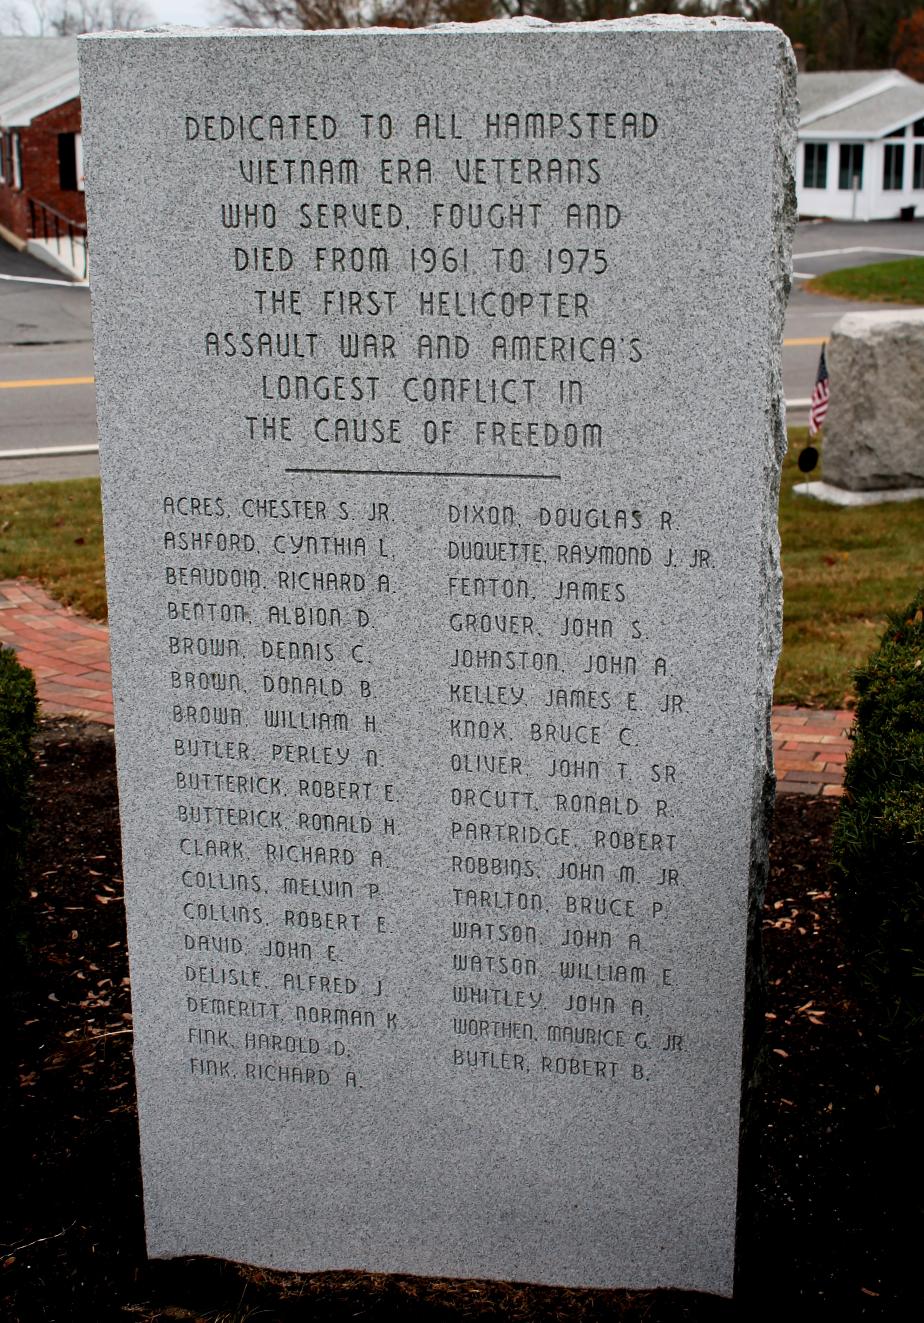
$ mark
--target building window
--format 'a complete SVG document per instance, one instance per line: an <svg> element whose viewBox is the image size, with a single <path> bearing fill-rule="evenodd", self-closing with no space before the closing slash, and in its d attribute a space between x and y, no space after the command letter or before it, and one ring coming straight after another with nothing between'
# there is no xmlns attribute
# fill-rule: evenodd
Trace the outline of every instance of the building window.
<svg viewBox="0 0 924 1323"><path fill-rule="evenodd" d="M6 183L7 175L7 136L4 131L0 130L0 184Z"/></svg>
<svg viewBox="0 0 924 1323"><path fill-rule="evenodd" d="M862 189L863 179L864 144L860 143L846 143L840 145L839 154L839 190L845 190Z"/></svg>
<svg viewBox="0 0 924 1323"><path fill-rule="evenodd" d="M903 185L904 163L905 150L903 144L893 143L886 143L884 147L883 174L883 189L887 191L900 190Z"/></svg>
<svg viewBox="0 0 924 1323"><path fill-rule="evenodd" d="M58 150L59 184L62 191L75 191L77 187L77 165L75 141L76 137L75 133L63 133L58 135Z"/></svg>
<svg viewBox="0 0 924 1323"><path fill-rule="evenodd" d="M20 136L18 132L12 132L9 138L10 172L13 189L22 190L22 173Z"/></svg>
<svg viewBox="0 0 924 1323"><path fill-rule="evenodd" d="M803 187L809 188L824 189L827 185L827 163L828 145L824 143L806 143L804 149Z"/></svg>
<svg viewBox="0 0 924 1323"><path fill-rule="evenodd" d="M914 145L913 168L913 182L912 187L916 190L924 190L924 144L919 143Z"/></svg>
<svg viewBox="0 0 924 1323"><path fill-rule="evenodd" d="M913 136L917 138L924 138L924 118L915 121L912 128Z"/></svg>

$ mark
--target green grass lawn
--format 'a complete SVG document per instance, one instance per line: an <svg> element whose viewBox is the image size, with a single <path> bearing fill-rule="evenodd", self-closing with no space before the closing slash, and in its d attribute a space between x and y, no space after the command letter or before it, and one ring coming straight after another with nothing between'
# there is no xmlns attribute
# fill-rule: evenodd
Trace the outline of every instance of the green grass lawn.
<svg viewBox="0 0 924 1323"><path fill-rule="evenodd" d="M99 486L98 479L88 478L54 482L0 486L0 579L22 576L36 580L61 601L96 619L104 620L107 615Z"/></svg>
<svg viewBox="0 0 924 1323"><path fill-rule="evenodd" d="M798 470L795 459L807 438L807 428L790 428L790 448L784 466L779 515L784 583L784 642L776 683L776 701L839 707L852 692L852 674L875 647L889 611L904 609L924 582L924 501L857 508L835 507L791 494L794 483L806 480ZM818 470L807 477L819 478Z"/></svg>
<svg viewBox="0 0 924 1323"><path fill-rule="evenodd" d="M805 428L793 428L783 475L780 516L784 578L784 645L776 683L776 701L838 707L852 694L852 674L874 648L889 611L904 608L924 581L924 501L854 509L833 507L792 495L792 485L804 479L797 469L796 457L807 436ZM96 619L106 619L106 606L98 480L82 480L0 487L0 579L22 575L39 581L58 598Z"/></svg>
<svg viewBox="0 0 924 1323"><path fill-rule="evenodd" d="M911 258L844 269L817 276L805 285L810 291L842 298L911 304L924 304L924 257Z"/></svg>

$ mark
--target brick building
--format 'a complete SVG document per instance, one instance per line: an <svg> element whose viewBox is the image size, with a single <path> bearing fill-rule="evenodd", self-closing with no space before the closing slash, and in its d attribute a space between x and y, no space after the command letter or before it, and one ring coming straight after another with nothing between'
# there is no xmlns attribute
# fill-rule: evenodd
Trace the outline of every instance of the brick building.
<svg viewBox="0 0 924 1323"><path fill-rule="evenodd" d="M4 37L0 39L0 236L19 248L26 247L55 265L61 264L78 275L85 274L86 226L81 143L81 114L75 38Z"/></svg>

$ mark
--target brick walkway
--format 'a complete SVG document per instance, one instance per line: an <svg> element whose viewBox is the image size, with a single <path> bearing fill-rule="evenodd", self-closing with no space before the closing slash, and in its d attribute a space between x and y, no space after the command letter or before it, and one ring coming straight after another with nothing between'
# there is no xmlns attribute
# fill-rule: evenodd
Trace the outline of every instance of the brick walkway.
<svg viewBox="0 0 924 1323"><path fill-rule="evenodd" d="M818 710L778 704L773 710L772 725L778 793L794 792L815 795L837 796L842 794L844 768L852 745L848 737L853 718L850 710Z"/></svg>
<svg viewBox="0 0 924 1323"><path fill-rule="evenodd" d="M44 712L56 715L77 715L112 725L113 715L107 625L87 620L59 604L42 589L26 580L0 581L0 643L14 647L20 660L34 671ZM853 715L845 710L818 710L788 706L775 706L772 723L778 792L831 796L842 794L843 769L851 746L847 736Z"/></svg>
<svg viewBox="0 0 924 1323"><path fill-rule="evenodd" d="M84 618L59 604L40 587L26 580L0 581L0 643L14 648L20 661L34 672L43 712L55 715L77 715L108 724L114 723L107 626Z"/></svg>

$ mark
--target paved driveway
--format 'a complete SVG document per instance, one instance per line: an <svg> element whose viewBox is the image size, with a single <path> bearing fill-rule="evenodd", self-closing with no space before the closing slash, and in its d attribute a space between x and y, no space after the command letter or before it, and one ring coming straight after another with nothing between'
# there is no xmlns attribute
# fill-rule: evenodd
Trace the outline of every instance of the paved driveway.
<svg viewBox="0 0 924 1323"><path fill-rule="evenodd" d="M50 267L0 241L0 451L88 445L97 445L91 337L89 290L62 280ZM0 460L0 482L18 482L94 474L99 471L96 455L74 455L52 458ZM64 383L20 386L19 382Z"/></svg>

